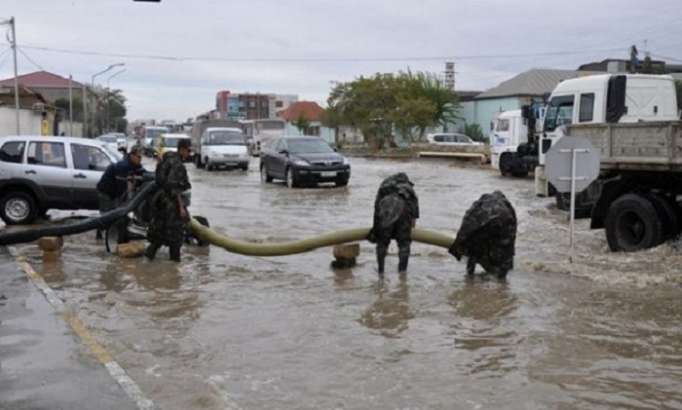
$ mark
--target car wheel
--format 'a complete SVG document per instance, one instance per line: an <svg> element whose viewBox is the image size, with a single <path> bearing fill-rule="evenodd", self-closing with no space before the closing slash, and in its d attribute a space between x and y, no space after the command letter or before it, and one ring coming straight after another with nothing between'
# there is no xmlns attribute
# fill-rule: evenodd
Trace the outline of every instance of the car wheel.
<svg viewBox="0 0 682 410"><path fill-rule="evenodd" d="M347 186L349 181L349 180L344 178L336 181L336 186L339 187Z"/></svg>
<svg viewBox="0 0 682 410"><path fill-rule="evenodd" d="M248 171L248 165L244 165L240 167L243 171Z"/></svg>
<svg viewBox="0 0 682 410"><path fill-rule="evenodd" d="M294 188L298 186L298 184L296 180L295 179L292 168L287 168L286 173L286 185L290 188Z"/></svg>
<svg viewBox="0 0 682 410"><path fill-rule="evenodd" d="M263 183L268 183L272 182L273 178L270 176L269 176L266 165L261 165L260 169L261 181Z"/></svg>
<svg viewBox="0 0 682 410"><path fill-rule="evenodd" d="M626 194L614 201L609 208L605 223L607 241L611 251L621 251L630 252L650 248L660 244L663 239L663 228L661 219L651 201L644 196L637 194Z"/></svg>
<svg viewBox="0 0 682 410"><path fill-rule="evenodd" d="M16 191L4 195L0 201L0 216L7 225L28 224L34 221L38 213L38 208L35 200L32 195L21 191Z"/></svg>

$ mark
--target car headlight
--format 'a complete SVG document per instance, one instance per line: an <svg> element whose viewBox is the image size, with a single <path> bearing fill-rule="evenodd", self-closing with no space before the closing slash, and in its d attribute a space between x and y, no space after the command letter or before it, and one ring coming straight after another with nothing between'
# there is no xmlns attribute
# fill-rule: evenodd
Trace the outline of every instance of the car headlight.
<svg viewBox="0 0 682 410"><path fill-rule="evenodd" d="M350 165L350 162L348 158L344 157L343 158L343 165Z"/></svg>
<svg viewBox="0 0 682 410"><path fill-rule="evenodd" d="M299 166L309 166L309 163L307 161L298 159L300 160L294 160L293 163L294 165Z"/></svg>

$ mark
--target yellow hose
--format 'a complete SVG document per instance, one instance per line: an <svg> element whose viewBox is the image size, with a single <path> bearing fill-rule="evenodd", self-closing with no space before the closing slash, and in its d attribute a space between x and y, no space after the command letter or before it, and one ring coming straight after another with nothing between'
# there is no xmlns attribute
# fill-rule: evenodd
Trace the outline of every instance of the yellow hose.
<svg viewBox="0 0 682 410"><path fill-rule="evenodd" d="M358 228L331 232L303 240L278 243L256 243L237 240L220 234L191 218L191 228L194 234L201 239L211 244L222 248L230 252L253 256L277 256L304 253L319 248L350 242L366 240L370 230L369 228ZM454 241L454 238L437 232L423 229L416 228L411 231L413 241L449 248Z"/></svg>

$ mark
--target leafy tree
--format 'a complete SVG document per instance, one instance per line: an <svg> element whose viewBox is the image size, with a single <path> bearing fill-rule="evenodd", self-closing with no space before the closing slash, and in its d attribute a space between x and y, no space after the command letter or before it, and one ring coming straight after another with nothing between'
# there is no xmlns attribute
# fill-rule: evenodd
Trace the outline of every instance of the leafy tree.
<svg viewBox="0 0 682 410"><path fill-rule="evenodd" d="M77 97L73 97L73 118L74 122L82 122L83 118L82 104L82 100ZM54 101L54 105L62 111L63 115L63 120L69 120L69 110L70 106L68 98L60 98Z"/></svg>
<svg viewBox="0 0 682 410"><path fill-rule="evenodd" d="M310 127L310 122L305 116L302 112L300 112L298 117L294 123L294 126L299 130L301 134L307 135Z"/></svg>
<svg viewBox="0 0 682 410"><path fill-rule="evenodd" d="M469 136L472 140L480 142L485 142L486 138L483 133L479 124L474 123L465 125L464 132L465 135Z"/></svg>
<svg viewBox="0 0 682 410"><path fill-rule="evenodd" d="M343 124L350 125L360 129L370 144L376 148L382 148L392 137L395 130L413 140L413 129L419 130L417 139L423 139L425 131L428 127L448 122L455 118L459 107L456 94L443 86L435 74L419 72L413 73L409 71L396 74L376 74L370 78L362 76L353 81L344 83L336 83L330 93L325 121L336 126Z"/></svg>

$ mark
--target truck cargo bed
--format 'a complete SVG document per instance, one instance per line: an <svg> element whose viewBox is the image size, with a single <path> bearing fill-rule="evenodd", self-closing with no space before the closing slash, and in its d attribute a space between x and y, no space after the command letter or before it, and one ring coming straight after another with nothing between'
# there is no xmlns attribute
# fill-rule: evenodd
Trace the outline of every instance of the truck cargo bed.
<svg viewBox="0 0 682 410"><path fill-rule="evenodd" d="M682 172L682 121L666 122L659 122L623 123L619 124L581 124L569 126L568 134L572 136L581 136L590 140L594 147L600 150L601 164L601 170L662 171L669 171Z"/></svg>

